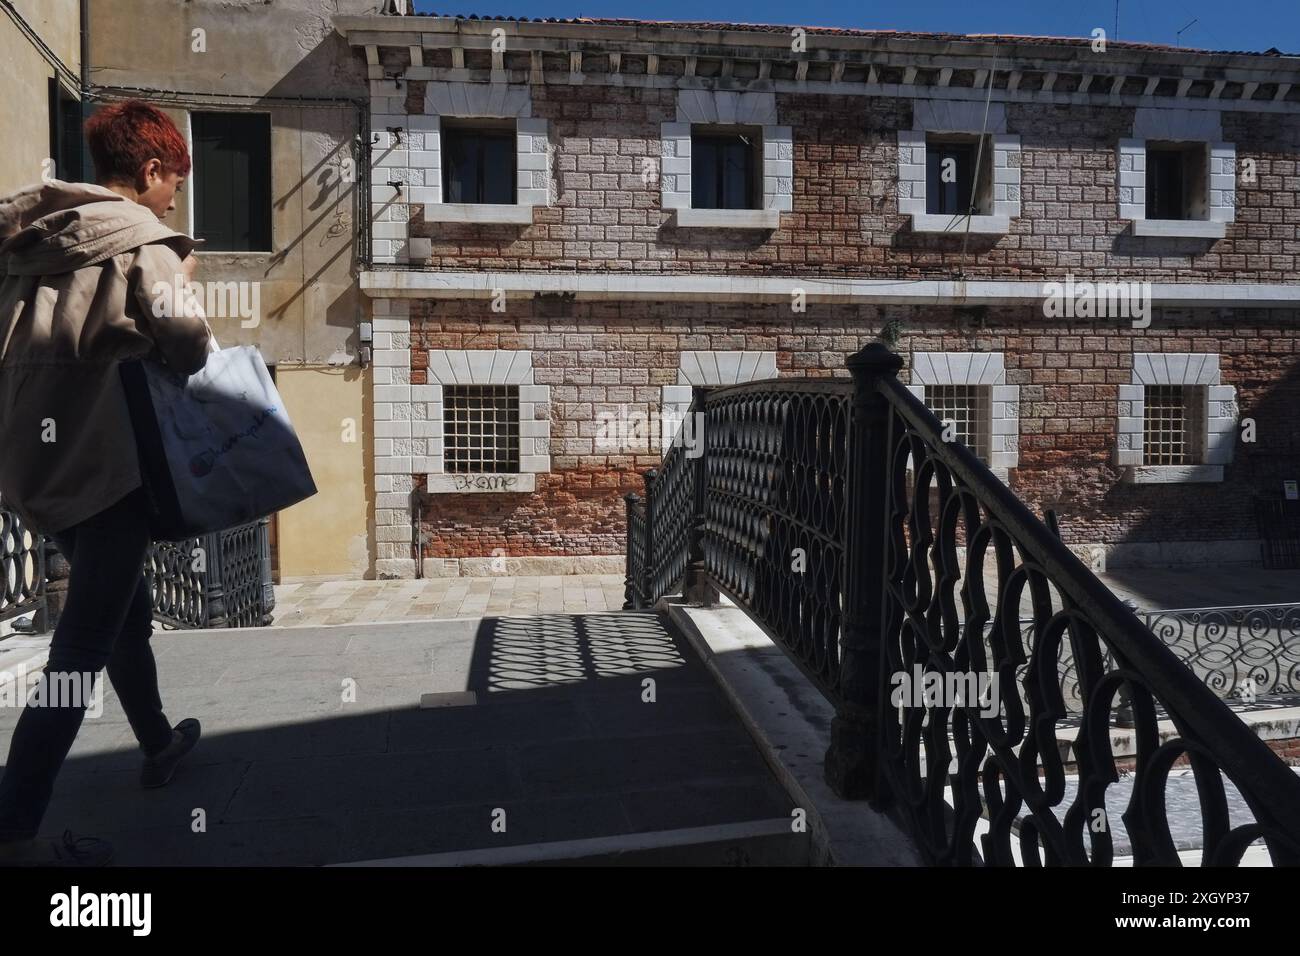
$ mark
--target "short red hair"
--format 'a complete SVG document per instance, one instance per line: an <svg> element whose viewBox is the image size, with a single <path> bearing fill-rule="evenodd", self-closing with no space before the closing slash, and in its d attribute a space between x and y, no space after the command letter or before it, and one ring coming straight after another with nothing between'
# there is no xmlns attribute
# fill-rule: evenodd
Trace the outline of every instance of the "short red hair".
<svg viewBox="0 0 1300 956"><path fill-rule="evenodd" d="M102 182L133 182L144 164L155 157L161 162L164 172L185 176L191 169L190 155L184 138L170 118L158 108L138 100L106 104L94 112L85 124L85 134L92 157L97 178Z"/></svg>

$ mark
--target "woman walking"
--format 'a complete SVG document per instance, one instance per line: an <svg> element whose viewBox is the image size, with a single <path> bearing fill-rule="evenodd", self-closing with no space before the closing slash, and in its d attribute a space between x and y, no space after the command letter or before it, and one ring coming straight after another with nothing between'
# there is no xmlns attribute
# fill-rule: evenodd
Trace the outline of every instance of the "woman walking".
<svg viewBox="0 0 1300 956"><path fill-rule="evenodd" d="M185 141L169 118L153 106L134 101L103 106L85 124L98 185L49 181L0 201L0 497L32 528L52 537L71 566L66 605L52 637L47 665L15 728L0 786L0 865L100 865L112 856L107 842L66 832L60 840L36 840L57 775L76 737L99 672L105 668L145 757L140 781L145 787L163 786L200 736L198 720L186 719L173 728L163 712L152 648L152 608L142 566L150 541L148 500L117 365L147 355L188 376L204 366L212 333L202 315L155 290L187 285L196 265L193 240L161 224L191 164Z"/></svg>

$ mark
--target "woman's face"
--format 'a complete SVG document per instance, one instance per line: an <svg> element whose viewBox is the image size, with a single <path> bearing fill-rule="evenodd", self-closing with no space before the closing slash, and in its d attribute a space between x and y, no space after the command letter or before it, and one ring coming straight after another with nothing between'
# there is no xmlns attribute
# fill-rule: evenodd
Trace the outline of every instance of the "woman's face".
<svg viewBox="0 0 1300 956"><path fill-rule="evenodd" d="M141 180L144 188L138 190L138 202L148 208L161 219L175 208L175 196L184 182L184 177L174 172L165 172L160 161L152 158L142 170Z"/></svg>

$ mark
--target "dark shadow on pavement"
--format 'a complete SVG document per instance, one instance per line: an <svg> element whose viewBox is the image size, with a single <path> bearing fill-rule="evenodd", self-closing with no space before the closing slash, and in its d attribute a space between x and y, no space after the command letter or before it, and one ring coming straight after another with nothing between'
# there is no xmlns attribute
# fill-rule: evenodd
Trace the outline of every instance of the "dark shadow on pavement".
<svg viewBox="0 0 1300 956"><path fill-rule="evenodd" d="M68 827L113 841L118 865L310 865L622 835L790 816L791 802L694 652L651 613L625 613L312 629L156 634L165 701L173 721L192 714L203 721L206 735L166 789L145 792L137 786L140 758L115 698L108 694L103 717L88 721L59 781L43 830L53 836ZM477 703L420 709L421 693L453 694L474 691ZM0 717L0 745L6 752L15 714ZM348 679L354 682L355 702L335 702Z"/></svg>

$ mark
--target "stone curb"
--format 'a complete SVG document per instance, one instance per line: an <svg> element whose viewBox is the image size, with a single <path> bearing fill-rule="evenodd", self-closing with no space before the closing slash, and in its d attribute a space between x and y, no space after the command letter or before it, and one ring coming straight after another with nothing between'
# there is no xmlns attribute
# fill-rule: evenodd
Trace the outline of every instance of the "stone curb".
<svg viewBox="0 0 1300 956"><path fill-rule="evenodd" d="M845 800L835 795L823 778L823 759L830 742L830 723L835 711L781 650L740 609L733 607L698 608L662 601L657 608L700 655L768 763L797 806L807 810L814 865L919 866L924 864L912 842L892 819L872 809L865 801Z"/></svg>
<svg viewBox="0 0 1300 956"><path fill-rule="evenodd" d="M684 829L584 839L333 864L338 867L445 867L547 865L736 865L743 858L747 865L800 865L807 854L807 842L791 832L789 821L784 818Z"/></svg>

